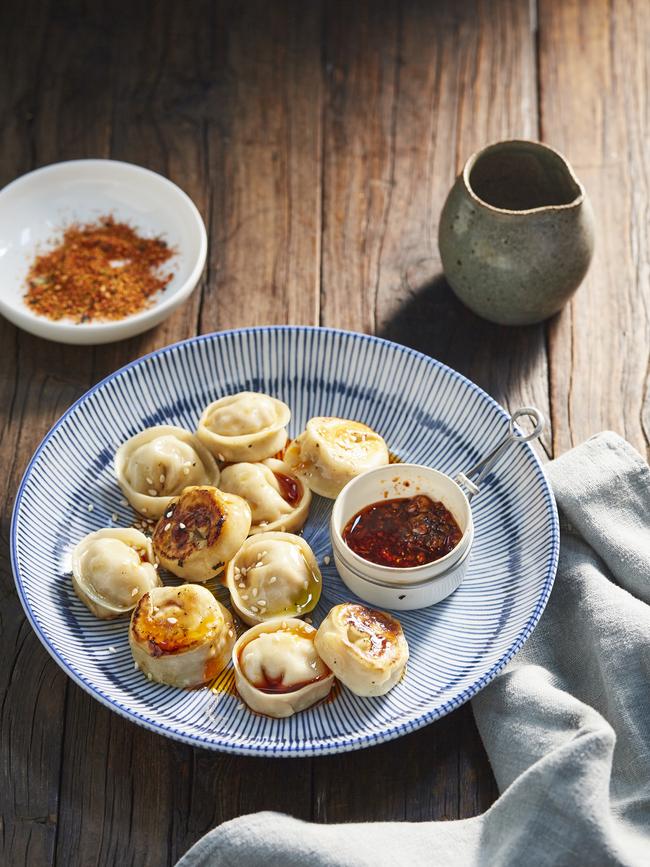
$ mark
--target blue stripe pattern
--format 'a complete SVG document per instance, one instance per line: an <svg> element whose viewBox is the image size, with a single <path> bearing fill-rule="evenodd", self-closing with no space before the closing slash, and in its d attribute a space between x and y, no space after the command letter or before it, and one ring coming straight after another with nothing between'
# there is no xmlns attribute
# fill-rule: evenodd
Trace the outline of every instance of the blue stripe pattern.
<svg viewBox="0 0 650 867"><path fill-rule="evenodd" d="M148 425L171 423L193 430L204 407L216 398L243 390L262 391L282 399L292 408L291 437L298 434L312 415L330 415L358 419L383 434L393 452L406 461L427 464L452 475L468 467L503 437L508 415L476 385L440 363L414 351L375 337L328 329L289 326L245 329L203 336L159 350L115 372L74 404L47 435L28 467L18 492L12 523L11 558L18 591L29 620L51 655L78 684L114 711L150 729L188 743L237 753L288 756L341 752L383 742L415 730L458 707L489 682L522 646L540 617L549 595L557 566L559 531L554 499L538 459L527 444L512 450L473 502L476 536L466 580L454 594L432 608L399 614L412 653L405 678L384 698L363 699L342 688L334 700L282 721L251 714L232 692L232 669L223 672L211 689L187 692L149 682L134 667L128 644L127 620L104 622L95 619L75 597L69 577L71 549L86 533L109 525L115 512L120 526L129 526L134 514L122 505L112 459L119 444ZM332 502L315 496L305 534L320 563L331 552L328 525ZM322 566L325 587L313 618L317 626L330 607L351 597L331 564ZM222 602L228 602L225 589L209 584Z"/></svg>

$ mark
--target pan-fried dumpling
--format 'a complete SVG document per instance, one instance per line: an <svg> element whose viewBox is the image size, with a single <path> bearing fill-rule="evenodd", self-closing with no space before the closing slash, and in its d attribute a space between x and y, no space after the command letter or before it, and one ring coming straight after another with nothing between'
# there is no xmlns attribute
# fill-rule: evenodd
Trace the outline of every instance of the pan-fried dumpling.
<svg viewBox="0 0 650 867"><path fill-rule="evenodd" d="M142 595L161 583L156 567L151 542L142 532L131 528L105 528L89 534L77 544L72 553L72 584L77 595L93 614L102 619L114 619L130 611L135 607Z"/></svg>
<svg viewBox="0 0 650 867"><path fill-rule="evenodd" d="M302 528L308 516L311 499L311 492L292 472L290 468L282 461L271 458L259 463L238 463L227 466L221 474L220 489L243 497L250 505L252 513L251 534L277 530L289 532L297 532Z"/></svg>
<svg viewBox="0 0 650 867"><path fill-rule="evenodd" d="M280 718L290 716L311 706L328 695L333 684L334 676L318 655L314 645L315 628L295 618L285 620L278 619L257 625L243 634L234 646L233 655L236 687L241 697L251 709L268 716Z"/></svg>
<svg viewBox="0 0 650 867"><path fill-rule="evenodd" d="M155 588L143 596L132 616L129 631L129 641L135 663L148 678L167 685L187 688L200 686L216 677L227 666L236 638L232 617L226 608L219 603L208 589L199 585L187 584L175 587L170 586Z"/></svg>
<svg viewBox="0 0 650 867"><path fill-rule="evenodd" d="M156 525L152 540L154 550L160 563L174 574L188 581L205 582L223 571L224 564L234 556L248 535L251 522L251 511L247 502L238 496L223 492L212 486L193 486L185 489L181 495L170 502L167 509Z"/></svg>
<svg viewBox="0 0 650 867"><path fill-rule="evenodd" d="M274 455L284 447L287 439L286 427L291 417L290 408L280 400L261 393L242 392L215 401L205 409L199 423L197 436L218 460L227 462L260 461Z"/></svg>
<svg viewBox="0 0 650 867"><path fill-rule="evenodd" d="M162 515L172 498L179 495L185 487L193 485L217 485L219 481L219 468L214 458L194 434L176 426L161 425L144 430L121 445L115 456L115 465L118 482L126 498L135 510L151 518L158 518Z"/></svg>
<svg viewBox="0 0 650 867"><path fill-rule="evenodd" d="M309 545L302 537L291 534L278 532L266 532L249 537L227 566L226 583L230 592L233 608L246 623L251 625L279 617L300 617L312 611L320 597L322 586L322 577L315 557Z"/></svg>
<svg viewBox="0 0 650 867"><path fill-rule="evenodd" d="M357 603L344 603L332 608L319 627L315 641L316 649L321 657L339 679L353 692L362 696L378 696L387 693L401 678L409 656L408 646L400 622L387 613L371 609Z"/></svg>
<svg viewBox="0 0 650 867"><path fill-rule="evenodd" d="M286 463L316 494L334 499L351 479L366 471L389 463L388 449L383 438L361 422L329 417L317 417L309 420L305 431L288 446L284 458Z"/></svg>

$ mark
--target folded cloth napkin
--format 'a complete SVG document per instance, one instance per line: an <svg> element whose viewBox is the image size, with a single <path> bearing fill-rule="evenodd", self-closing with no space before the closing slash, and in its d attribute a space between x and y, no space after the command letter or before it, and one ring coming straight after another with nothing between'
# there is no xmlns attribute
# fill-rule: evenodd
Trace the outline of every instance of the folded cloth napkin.
<svg viewBox="0 0 650 867"><path fill-rule="evenodd" d="M472 703L476 720L502 795L482 817L446 822L314 825L271 812L261 813L227 822L198 841L179 862L178 867L220 866L313 867L452 865L650 865L650 470L639 454L616 434L602 433L548 465L547 470L559 505L562 527L560 560L555 586L539 625L518 656Z"/></svg>

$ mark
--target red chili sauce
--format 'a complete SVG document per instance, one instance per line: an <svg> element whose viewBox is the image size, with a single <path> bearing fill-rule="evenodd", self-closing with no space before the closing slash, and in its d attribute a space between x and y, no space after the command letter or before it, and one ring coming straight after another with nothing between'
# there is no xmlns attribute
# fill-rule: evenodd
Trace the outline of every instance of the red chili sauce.
<svg viewBox="0 0 650 867"><path fill-rule="evenodd" d="M463 535L453 516L443 504L424 495L418 495L413 497L388 499L373 503L356 513L345 526L342 534L344 540L351 550L364 559L383 566L402 568L416 567L439 559L449 553L458 543Z"/></svg>
<svg viewBox="0 0 650 867"><path fill-rule="evenodd" d="M282 473L274 471L273 473L278 483L282 498L290 505L295 507L302 497L302 489L299 481Z"/></svg>

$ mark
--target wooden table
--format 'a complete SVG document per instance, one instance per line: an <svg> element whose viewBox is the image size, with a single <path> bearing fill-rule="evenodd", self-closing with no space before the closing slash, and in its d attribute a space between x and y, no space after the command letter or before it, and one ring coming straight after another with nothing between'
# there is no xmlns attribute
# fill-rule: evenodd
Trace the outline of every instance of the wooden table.
<svg viewBox="0 0 650 867"><path fill-rule="evenodd" d="M418 348L468 375L506 406L535 402L553 422L542 446L550 457L604 428L615 428L645 453L650 425L648 383L650 238L649 65L650 21L644 0L495 0L491 2L183 2L55 3L20 0L2 5L1 184L40 165L76 157L111 157L143 164L170 177L190 194L205 217L210 241L209 262L199 290L178 313L156 330L125 343L89 349L47 344L0 322L3 494L1 624L2 746L0 792L4 865L170 864L213 825L248 812L271 808L316 821L454 819L476 815L498 794L468 706L402 740L345 756L285 761L231 757L173 743L114 716L65 677L38 642L18 603L6 554L13 497L29 457L56 418L93 383L124 363L165 344L200 333L249 324L318 323L377 333ZM436 240L438 215L454 176L470 152L488 142L509 137L539 137L566 152L593 199L598 231L596 258L586 282L563 314L540 326L507 330L480 321L458 303L442 278Z"/></svg>

